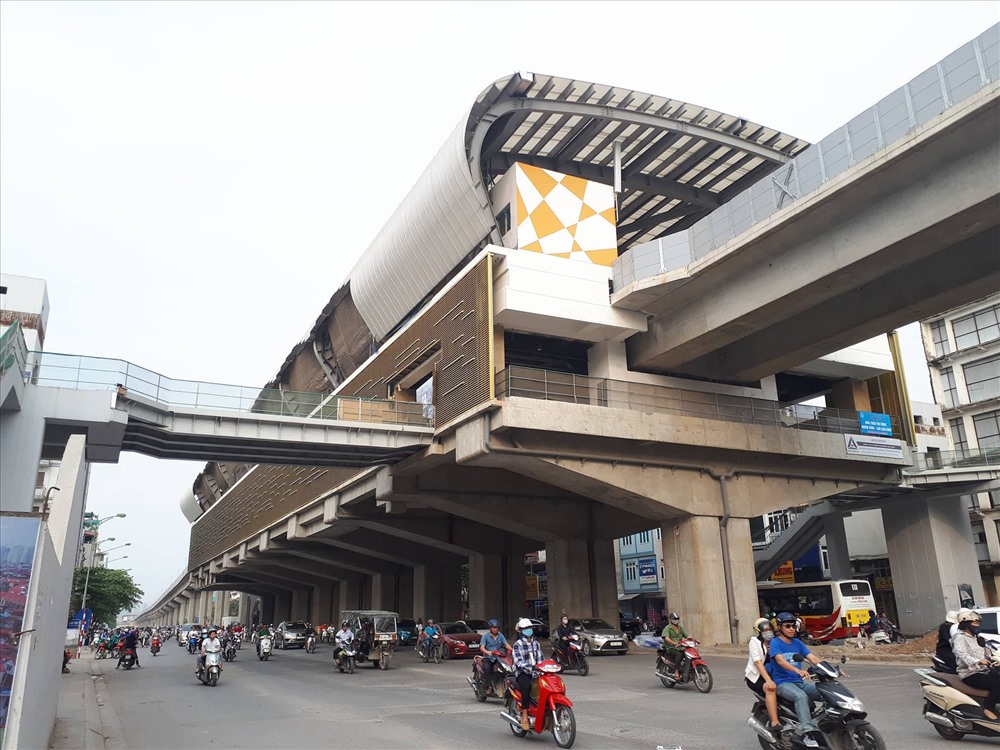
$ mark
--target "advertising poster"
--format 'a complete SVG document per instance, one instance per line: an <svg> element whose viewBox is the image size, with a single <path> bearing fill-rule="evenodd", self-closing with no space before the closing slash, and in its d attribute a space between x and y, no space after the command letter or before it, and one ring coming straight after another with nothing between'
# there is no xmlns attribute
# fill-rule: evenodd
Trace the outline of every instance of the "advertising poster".
<svg viewBox="0 0 1000 750"><path fill-rule="evenodd" d="M17 657L17 636L23 629L33 563L41 522L40 516L0 514L0 732L5 728Z"/></svg>
<svg viewBox="0 0 1000 750"><path fill-rule="evenodd" d="M638 558L638 567L639 581L640 585L645 584L655 584L658 582L656 557L650 557L648 558Z"/></svg>

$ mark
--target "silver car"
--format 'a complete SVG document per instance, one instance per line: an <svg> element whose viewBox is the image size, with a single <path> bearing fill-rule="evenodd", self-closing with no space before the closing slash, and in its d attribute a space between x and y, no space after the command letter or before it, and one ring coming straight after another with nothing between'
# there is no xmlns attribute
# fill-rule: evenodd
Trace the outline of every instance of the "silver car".
<svg viewBox="0 0 1000 750"><path fill-rule="evenodd" d="M570 619L568 625L578 633L582 641L583 652L588 656L594 653L616 653L622 656L628 652L628 638L620 629L614 627L600 618L581 618L579 619Z"/></svg>
<svg viewBox="0 0 1000 750"><path fill-rule="evenodd" d="M287 621L279 623L275 630L274 637L274 647L284 649L294 646L304 648L306 644L306 637L309 630L304 622L300 621Z"/></svg>

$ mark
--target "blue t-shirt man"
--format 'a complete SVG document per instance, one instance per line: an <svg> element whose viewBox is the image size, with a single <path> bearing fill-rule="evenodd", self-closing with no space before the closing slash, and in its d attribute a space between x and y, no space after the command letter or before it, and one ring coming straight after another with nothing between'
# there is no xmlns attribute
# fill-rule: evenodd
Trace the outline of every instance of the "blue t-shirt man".
<svg viewBox="0 0 1000 750"><path fill-rule="evenodd" d="M797 629L795 618L792 614L784 612L777 616L778 636L770 641L770 662L772 679L776 683L778 696L793 702L799 725L798 731L803 737L803 744L807 747L818 747L817 740L810 735L818 730L818 726L812 720L810 708L810 698L820 701L821 697L816 685L803 679L809 674L794 662L793 654L801 654L810 663L818 663L819 659L795 636Z"/></svg>

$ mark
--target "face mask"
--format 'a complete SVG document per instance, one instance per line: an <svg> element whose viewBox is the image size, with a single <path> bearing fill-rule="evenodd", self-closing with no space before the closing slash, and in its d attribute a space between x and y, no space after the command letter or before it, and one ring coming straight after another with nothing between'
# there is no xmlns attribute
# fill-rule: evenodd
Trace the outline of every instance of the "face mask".
<svg viewBox="0 0 1000 750"><path fill-rule="evenodd" d="M761 638L765 641L770 641L774 635L772 631L768 630L761 633Z"/></svg>
<svg viewBox="0 0 1000 750"><path fill-rule="evenodd" d="M522 630L522 634L527 638L531 638L533 635L533 629L529 628L527 628Z"/></svg>
<svg viewBox="0 0 1000 750"><path fill-rule="evenodd" d="M970 632L974 635L978 635L981 631L982 630L981 626L971 626L970 628Z"/></svg>

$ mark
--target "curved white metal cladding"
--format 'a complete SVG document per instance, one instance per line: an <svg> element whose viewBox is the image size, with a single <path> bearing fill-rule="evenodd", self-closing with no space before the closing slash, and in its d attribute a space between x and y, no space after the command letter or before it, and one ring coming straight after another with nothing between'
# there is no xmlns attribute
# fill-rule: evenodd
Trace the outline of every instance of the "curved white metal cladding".
<svg viewBox="0 0 1000 750"><path fill-rule="evenodd" d="M188 488L182 495L179 502L180 508L182 512L189 522L193 523L204 513L192 489Z"/></svg>
<svg viewBox="0 0 1000 750"><path fill-rule="evenodd" d="M488 235L493 225L492 209L479 196L466 159L464 137L468 114L461 121L360 259L350 274L351 294L358 309L375 337L381 340Z"/></svg>

